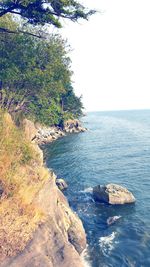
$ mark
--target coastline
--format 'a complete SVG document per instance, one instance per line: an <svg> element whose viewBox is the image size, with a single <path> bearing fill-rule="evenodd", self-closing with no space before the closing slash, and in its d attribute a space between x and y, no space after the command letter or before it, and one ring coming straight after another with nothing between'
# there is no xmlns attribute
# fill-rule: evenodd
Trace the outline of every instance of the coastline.
<svg viewBox="0 0 150 267"><path fill-rule="evenodd" d="M51 127L47 127L39 125L36 126L36 130L33 131L35 135L32 139L33 140L39 145L44 144L50 143L68 134L85 132L87 129L83 127L80 121L76 119L72 120L70 119L71 120L67 120L62 127L55 126ZM31 124L32 123L28 120L24 120L27 125L28 128L30 123Z"/></svg>
<svg viewBox="0 0 150 267"><path fill-rule="evenodd" d="M83 252L86 247L86 235L81 221L77 215L71 209L66 198L56 185L56 175L47 169L43 160L43 151L40 149L39 144L45 144L56 140L66 134L69 134L73 132L82 132L85 130L76 120L74 124L69 124L63 130L56 127L44 128L40 128L35 127L34 123L26 119L23 121L23 127L26 138L30 143L37 156L37 162L34 163L36 169L42 168L43 171L46 172L47 178L42 183L38 192L32 201L32 205L44 215L44 219L38 224L23 248L5 257L1 262L1 267L23 267L30 266L34 267L36 266L55 267L59 266L64 267L81 267L85 266L81 253ZM43 131L41 135L39 131ZM11 120L10 116L8 120Z"/></svg>

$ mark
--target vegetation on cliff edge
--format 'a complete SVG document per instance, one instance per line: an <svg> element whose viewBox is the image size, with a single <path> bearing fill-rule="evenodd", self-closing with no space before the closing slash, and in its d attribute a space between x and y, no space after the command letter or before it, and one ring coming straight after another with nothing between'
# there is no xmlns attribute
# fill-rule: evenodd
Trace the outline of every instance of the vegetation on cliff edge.
<svg viewBox="0 0 150 267"><path fill-rule="evenodd" d="M11 256L23 250L29 240L31 239L32 235L38 224L42 222L45 218L45 216L42 211L35 205L34 201L37 194L49 177L50 175L47 169L46 169L40 164L38 152L32 144L26 140L22 131L15 126L9 114L0 111L0 185L3 190L3 194L0 198L0 260L4 259L7 256Z"/></svg>

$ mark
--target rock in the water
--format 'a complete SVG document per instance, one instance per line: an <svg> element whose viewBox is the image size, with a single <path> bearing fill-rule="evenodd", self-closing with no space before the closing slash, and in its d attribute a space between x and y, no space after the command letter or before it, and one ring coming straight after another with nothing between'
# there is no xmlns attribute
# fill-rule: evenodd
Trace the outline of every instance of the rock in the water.
<svg viewBox="0 0 150 267"><path fill-rule="evenodd" d="M99 185L94 187L93 190L94 199L99 201L104 202L111 204L122 204L133 203L135 202L135 198L131 192L126 189L126 188L116 184L107 184L109 185L101 186Z"/></svg>
<svg viewBox="0 0 150 267"><path fill-rule="evenodd" d="M107 220L107 225L111 225L115 223L115 222L121 218L120 214L119 216L117 216L109 217Z"/></svg>
<svg viewBox="0 0 150 267"><path fill-rule="evenodd" d="M66 190L68 186L64 179L56 179L56 184L61 191L65 190L65 188Z"/></svg>

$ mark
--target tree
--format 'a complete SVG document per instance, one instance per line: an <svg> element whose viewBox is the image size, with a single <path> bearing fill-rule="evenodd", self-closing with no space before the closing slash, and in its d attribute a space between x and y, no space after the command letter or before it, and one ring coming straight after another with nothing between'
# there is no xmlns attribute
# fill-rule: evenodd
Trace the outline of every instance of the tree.
<svg viewBox="0 0 150 267"><path fill-rule="evenodd" d="M14 115L21 111L24 115L46 124L58 124L63 117L65 111L65 116L75 116L76 117L80 115L82 111L82 107L80 98L76 97L73 90L71 78L72 74L70 67L70 59L67 53L67 43L58 35L50 35L45 39L38 39L31 36L20 33L16 35L9 35L5 33L0 35L0 83L0 107L5 110ZM10 15L0 18L0 27L4 25L10 26L13 31L17 28L17 23L12 20ZM62 102L64 102L64 107L62 110Z"/></svg>
<svg viewBox="0 0 150 267"><path fill-rule="evenodd" d="M53 25L58 28L62 27L62 20L60 19L68 19L72 21L77 21L81 18L86 19L95 12L94 10L88 10L81 4L78 1L72 0L21 0L1 0L0 5L0 17L4 16L6 14L12 14L19 15L24 19L30 24L35 25L44 25L46 24ZM8 29L4 27L5 28L0 28L0 31L3 32L11 33L12 32Z"/></svg>
<svg viewBox="0 0 150 267"><path fill-rule="evenodd" d="M62 110L64 113L66 112L74 115L74 117L78 117L82 115L83 104L82 103L82 96L78 97L75 94L73 88L71 84L68 84L67 89L64 94L61 95L61 104Z"/></svg>

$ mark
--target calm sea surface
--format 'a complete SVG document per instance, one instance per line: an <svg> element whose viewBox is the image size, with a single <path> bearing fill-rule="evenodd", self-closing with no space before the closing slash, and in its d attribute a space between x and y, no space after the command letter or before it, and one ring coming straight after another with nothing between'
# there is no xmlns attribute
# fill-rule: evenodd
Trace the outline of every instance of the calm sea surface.
<svg viewBox="0 0 150 267"><path fill-rule="evenodd" d="M85 256L89 266L96 267L150 267L150 110L144 111L133 111L101 112L89 113L83 120L84 124L89 130L84 133L70 135L58 140L55 142L44 147L46 159L48 167L53 169L59 177L63 177L68 183L69 187L65 193L71 206L78 214L82 220L87 234L88 246ZM135 205L113 206L94 202L91 190L92 187L98 184L104 184L112 182L125 186L132 191L137 200ZM122 216L114 224L107 226L107 219L112 216Z"/></svg>

